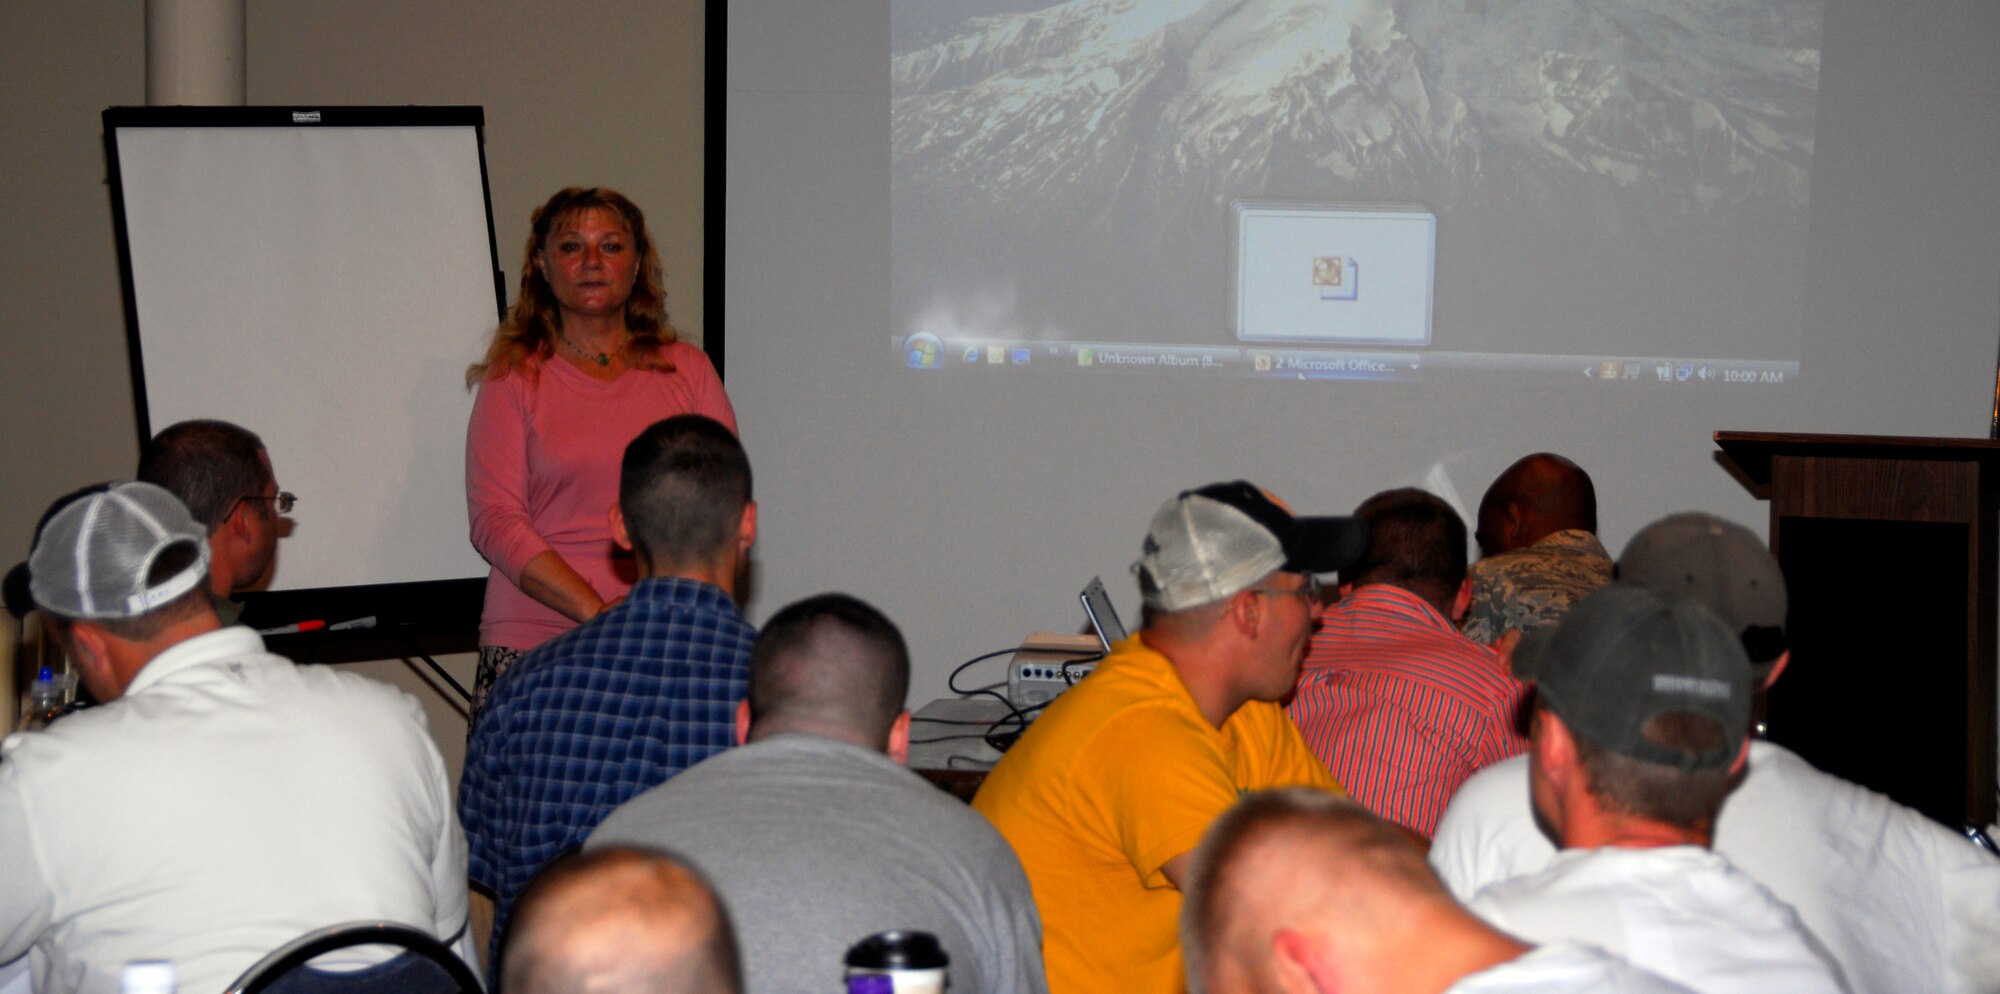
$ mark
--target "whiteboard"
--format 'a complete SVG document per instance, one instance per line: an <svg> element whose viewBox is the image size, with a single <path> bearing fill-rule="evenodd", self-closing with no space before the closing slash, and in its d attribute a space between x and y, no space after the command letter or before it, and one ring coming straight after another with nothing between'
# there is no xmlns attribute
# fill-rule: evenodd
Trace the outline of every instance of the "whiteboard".
<svg viewBox="0 0 2000 994"><path fill-rule="evenodd" d="M481 354L504 302L492 232L479 108L118 108L105 113L140 437L186 418L220 418L246 427L264 439L280 486L299 495L270 585L273 592L483 577L487 567L469 544L463 477L464 432L472 401L463 373Z"/></svg>

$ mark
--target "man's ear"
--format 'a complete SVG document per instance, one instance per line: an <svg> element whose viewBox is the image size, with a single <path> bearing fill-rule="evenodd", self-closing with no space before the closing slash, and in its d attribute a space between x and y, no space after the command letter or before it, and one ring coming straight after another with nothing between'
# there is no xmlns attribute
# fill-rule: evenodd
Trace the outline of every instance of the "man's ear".
<svg viewBox="0 0 2000 994"><path fill-rule="evenodd" d="M755 501L748 501L745 506L739 523L738 546L739 555L745 555L754 543L757 532L757 505Z"/></svg>
<svg viewBox="0 0 2000 994"><path fill-rule="evenodd" d="M1519 504L1509 502L1504 506L1503 513L1504 526L1503 532L1508 538L1509 548L1524 548L1529 544L1525 540L1526 525L1525 516Z"/></svg>
<svg viewBox="0 0 2000 994"><path fill-rule="evenodd" d="M1252 640L1256 638L1264 620L1263 603L1266 599L1262 594L1256 592L1256 588L1250 588L1231 596L1227 607L1226 618L1245 639Z"/></svg>
<svg viewBox="0 0 2000 994"><path fill-rule="evenodd" d="M123 687L112 661L106 634L103 630L87 622L78 621L69 624L66 636L58 640L83 684L100 703L107 703L122 695Z"/></svg>
<svg viewBox="0 0 2000 994"><path fill-rule="evenodd" d="M1311 939L1294 928L1280 928L1271 936L1273 972L1282 993L1327 994L1338 991L1337 980L1332 976L1325 959L1315 947Z"/></svg>
<svg viewBox="0 0 2000 994"><path fill-rule="evenodd" d="M248 516L251 512L251 501L239 500L210 532L209 538L212 546L218 538L235 545L245 545L251 540L251 524Z"/></svg>
<svg viewBox="0 0 2000 994"><path fill-rule="evenodd" d="M620 505L614 502L609 511L609 522L612 539L619 549L626 551L632 551L633 547L625 519Z"/></svg>
<svg viewBox="0 0 2000 994"><path fill-rule="evenodd" d="M1454 625L1462 623L1469 612L1473 594L1473 579L1469 575L1462 580L1452 603L1450 619Z"/></svg>
<svg viewBox="0 0 2000 994"><path fill-rule="evenodd" d="M1546 774L1553 776L1559 773L1566 775L1577 761L1577 750L1574 738L1560 718L1546 709L1536 711L1534 731L1530 747L1537 753Z"/></svg>
<svg viewBox="0 0 2000 994"><path fill-rule="evenodd" d="M887 755L899 765L908 765L909 731L912 717L908 709L903 709L890 728L887 745Z"/></svg>
<svg viewBox="0 0 2000 994"><path fill-rule="evenodd" d="M738 703L735 713L735 740L737 745L747 744L751 723L751 714L747 697Z"/></svg>

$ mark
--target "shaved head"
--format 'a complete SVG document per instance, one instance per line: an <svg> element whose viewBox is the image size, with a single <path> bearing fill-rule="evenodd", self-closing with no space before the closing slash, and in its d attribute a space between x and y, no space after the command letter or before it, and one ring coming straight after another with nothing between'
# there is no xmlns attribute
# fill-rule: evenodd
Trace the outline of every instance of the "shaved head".
<svg viewBox="0 0 2000 994"><path fill-rule="evenodd" d="M752 499L750 467L742 445L728 427L699 414L683 414L658 421L639 434L624 450L620 473L619 506L637 558L652 573L677 573L723 554L739 539L746 506Z"/></svg>
<svg viewBox="0 0 2000 994"><path fill-rule="evenodd" d="M784 732L807 732L884 750L903 707L909 684L910 663L906 644L898 628L877 609L850 595L832 593L813 596L785 607L770 618L759 633L751 652L747 695L752 740Z"/></svg>
<svg viewBox="0 0 2000 994"><path fill-rule="evenodd" d="M1277 991L1275 945L1282 930L1345 936L1362 940L1395 932L1417 907L1451 907L1451 899L1412 841L1380 818L1343 796L1299 788L1251 794L1211 825L1193 858L1181 916L1181 939L1193 992Z"/></svg>
<svg viewBox="0 0 2000 994"><path fill-rule="evenodd" d="M524 893L510 923L501 963L502 986L512 994L667 994L719 992L739 994L743 985L734 935L718 897L699 873L673 855L635 848L613 847L561 858L542 871Z"/></svg>
<svg viewBox="0 0 2000 994"><path fill-rule="evenodd" d="M1572 461L1557 454L1542 452L1523 457L1503 471L1487 490L1479 508L1477 538L1483 554L1489 556L1526 547L1555 532L1573 529L1597 532L1597 505L1594 485L1589 475Z"/></svg>

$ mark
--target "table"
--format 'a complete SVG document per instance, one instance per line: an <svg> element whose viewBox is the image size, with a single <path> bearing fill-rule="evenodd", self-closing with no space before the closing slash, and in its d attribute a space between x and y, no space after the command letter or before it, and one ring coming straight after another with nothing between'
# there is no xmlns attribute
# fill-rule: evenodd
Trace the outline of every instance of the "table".
<svg viewBox="0 0 2000 994"><path fill-rule="evenodd" d="M986 741L986 732L1014 710L997 697L981 695L965 697L937 699L912 714L908 767L968 803L1002 753ZM1019 731L1010 724L1008 730Z"/></svg>

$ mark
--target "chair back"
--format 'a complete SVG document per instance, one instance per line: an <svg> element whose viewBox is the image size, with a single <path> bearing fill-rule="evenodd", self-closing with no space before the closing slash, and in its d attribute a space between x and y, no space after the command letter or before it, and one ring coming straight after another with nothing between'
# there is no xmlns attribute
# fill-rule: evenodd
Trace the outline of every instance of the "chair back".
<svg viewBox="0 0 2000 994"><path fill-rule="evenodd" d="M431 935L414 928L390 922L360 921L319 928L271 952L244 972L227 989L224 994L484 994L478 978L450 948ZM377 965L350 971L316 969L306 964L329 951L361 945L386 945L400 947L403 951Z"/></svg>

